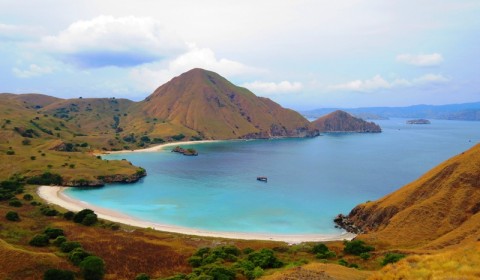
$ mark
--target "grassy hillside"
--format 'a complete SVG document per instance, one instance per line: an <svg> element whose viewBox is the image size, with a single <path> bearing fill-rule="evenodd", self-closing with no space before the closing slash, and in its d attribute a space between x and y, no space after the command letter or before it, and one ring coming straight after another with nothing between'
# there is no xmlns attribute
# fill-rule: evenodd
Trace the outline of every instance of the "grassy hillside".
<svg viewBox="0 0 480 280"><path fill-rule="evenodd" d="M362 238L386 244L391 247L437 249L471 243L476 241L480 233L480 182L480 144L467 151L446 161L428 172L417 180L378 200L357 206L349 214L348 218L367 232Z"/></svg>

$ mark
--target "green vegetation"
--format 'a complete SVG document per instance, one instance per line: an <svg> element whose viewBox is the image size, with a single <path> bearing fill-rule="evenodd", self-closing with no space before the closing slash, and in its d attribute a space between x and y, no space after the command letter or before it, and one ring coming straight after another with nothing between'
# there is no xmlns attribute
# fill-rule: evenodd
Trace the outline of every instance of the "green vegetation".
<svg viewBox="0 0 480 280"><path fill-rule="evenodd" d="M68 253L72 251L77 248L81 248L82 247L80 243L79 242L71 241L64 241L60 246L60 250L65 253Z"/></svg>
<svg viewBox="0 0 480 280"><path fill-rule="evenodd" d="M329 249L325 244L321 243L318 243L314 245L312 249L312 253L314 253L318 259L326 259L335 258L336 256L335 252L329 250Z"/></svg>
<svg viewBox="0 0 480 280"><path fill-rule="evenodd" d="M12 221L20 221L20 218L17 212L12 211L8 211L10 212L7 212L5 216L7 220Z"/></svg>
<svg viewBox="0 0 480 280"><path fill-rule="evenodd" d="M33 200L33 196L30 194L25 194L23 197L23 198L25 201L29 201Z"/></svg>
<svg viewBox="0 0 480 280"><path fill-rule="evenodd" d="M80 223L84 225L88 226L92 225L96 223L98 219L97 220L97 215L95 214L93 210L88 209L84 209L74 215L73 217L73 221L76 223Z"/></svg>
<svg viewBox="0 0 480 280"><path fill-rule="evenodd" d="M37 247L43 247L48 245L49 243L49 238L47 235L43 234L37 234L29 241L29 245Z"/></svg>
<svg viewBox="0 0 480 280"><path fill-rule="evenodd" d="M143 273L140 274L135 277L135 280L150 280L150 278L147 274Z"/></svg>
<svg viewBox="0 0 480 280"><path fill-rule="evenodd" d="M29 178L25 181L29 184L38 185L62 185L63 180L61 176L59 174L49 173L51 172L46 172L42 174L37 176L33 176Z"/></svg>
<svg viewBox="0 0 480 280"><path fill-rule="evenodd" d="M74 272L68 270L50 269L44 273L44 275L43 280L73 280L75 279L74 274Z"/></svg>
<svg viewBox="0 0 480 280"><path fill-rule="evenodd" d="M401 259L406 257L405 256L404 254L394 253L387 253L382 261L382 266L384 266L388 264L397 262Z"/></svg>
<svg viewBox="0 0 480 280"><path fill-rule="evenodd" d="M15 198L11 198L9 202L9 206L16 207L21 207L23 205L21 201L14 197Z"/></svg>
<svg viewBox="0 0 480 280"><path fill-rule="evenodd" d="M345 241L344 244L345 245L344 250L345 253L354 255L359 256L360 256L360 254L369 252L374 250L374 247L366 245L364 241L360 240L354 240L350 241Z"/></svg>
<svg viewBox="0 0 480 280"><path fill-rule="evenodd" d="M62 229L56 228L49 228L49 227L45 229L44 234L48 236L49 239L54 239L60 236L64 236L64 231Z"/></svg>
<svg viewBox="0 0 480 280"><path fill-rule="evenodd" d="M81 272L85 280L99 280L103 279L105 272L105 265L104 261L100 258L95 256L90 256L86 258L80 263Z"/></svg>

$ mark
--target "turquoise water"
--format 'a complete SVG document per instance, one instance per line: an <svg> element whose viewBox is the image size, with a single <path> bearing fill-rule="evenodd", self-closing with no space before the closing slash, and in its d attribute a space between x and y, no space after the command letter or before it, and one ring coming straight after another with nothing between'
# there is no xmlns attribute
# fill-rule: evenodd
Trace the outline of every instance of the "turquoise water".
<svg viewBox="0 0 480 280"><path fill-rule="evenodd" d="M480 122L447 121L433 120L431 125L406 125L403 119L378 121L384 132L379 134L327 134L313 139L289 139L242 141L231 141L190 145L199 151L199 157L188 157L170 152L170 148L160 152L119 154L104 156L109 159L126 159L147 169L148 176L136 184L115 184L93 189L68 189L67 194L72 197L102 207L116 210L134 217L154 222L208 230L284 234L339 233L331 221L337 213L347 213L359 203L377 199L411 181L446 159L467 149L480 141ZM268 176L268 183L256 181L256 176Z"/></svg>

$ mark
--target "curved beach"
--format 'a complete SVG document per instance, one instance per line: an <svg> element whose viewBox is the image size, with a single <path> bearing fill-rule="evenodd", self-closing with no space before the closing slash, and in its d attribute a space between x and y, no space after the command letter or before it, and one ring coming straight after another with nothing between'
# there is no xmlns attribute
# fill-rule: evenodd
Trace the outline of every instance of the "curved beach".
<svg viewBox="0 0 480 280"><path fill-rule="evenodd" d="M243 233L237 232L221 232L181 227L177 226L160 224L137 219L121 213L89 204L85 202L76 200L64 194L63 191L66 187L51 186L40 186L37 191L38 195L47 202L58 205L68 210L77 211L87 208L94 210L99 218L123 224L144 228L150 228L161 231L208 237L216 237L234 239L283 241L292 244L304 242L334 241L341 240L350 240L356 236L354 234L348 233L334 235L322 234L284 234Z"/></svg>

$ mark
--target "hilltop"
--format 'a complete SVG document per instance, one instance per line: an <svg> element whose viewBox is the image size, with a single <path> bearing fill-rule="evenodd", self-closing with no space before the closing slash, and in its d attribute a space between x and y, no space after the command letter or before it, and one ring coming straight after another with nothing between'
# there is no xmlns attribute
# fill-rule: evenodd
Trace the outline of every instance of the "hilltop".
<svg viewBox="0 0 480 280"><path fill-rule="evenodd" d="M312 122L313 125L321 132L381 132L381 128L376 124L372 122L367 122L359 118L354 117L348 113L340 110L338 110L327 115L323 116Z"/></svg>
<svg viewBox="0 0 480 280"><path fill-rule="evenodd" d="M469 150L446 161L428 172L415 181L378 200L359 205L350 212L347 218L366 233L359 238L367 240L373 240L377 243L382 243L391 247L438 249L476 242L480 233L480 179L480 143Z"/></svg>

